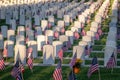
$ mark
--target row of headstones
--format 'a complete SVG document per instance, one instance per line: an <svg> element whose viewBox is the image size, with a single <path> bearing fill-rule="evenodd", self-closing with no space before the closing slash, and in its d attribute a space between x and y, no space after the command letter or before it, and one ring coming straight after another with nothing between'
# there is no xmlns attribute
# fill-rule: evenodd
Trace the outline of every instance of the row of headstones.
<svg viewBox="0 0 120 80"><path fill-rule="evenodd" d="M96 10L99 5L98 4L99 1L91 4L91 2L87 3L87 6L82 5L80 6L81 8L80 12L82 13L78 14L77 13L78 19L78 21L75 21L73 22L74 24L71 29L71 31L75 32L76 31L80 33L85 24L86 21L87 23L87 21L90 17L91 13L92 13ZM60 20L59 22L58 20L58 24L57 27L54 28L58 31L60 31L60 28L58 27L68 26L69 24L70 19L70 15L68 14L69 15L64 15L64 21ZM89 8L89 6L90 6L90 7ZM86 7L87 7L87 8L86 9Z"/></svg>
<svg viewBox="0 0 120 80"><path fill-rule="evenodd" d="M92 17L90 17L92 13L94 13L98 8L99 5L100 7L100 3L98 2L94 2L96 3L92 3L89 8L85 10L79 15L78 16L78 21L74 21L74 25L72 26L71 31L78 31L79 33L83 30L80 29L84 29L85 23L86 23L91 20L89 19Z"/></svg>
<svg viewBox="0 0 120 80"><path fill-rule="evenodd" d="M107 1L104 1L99 10L95 16L95 22L94 20L91 24L90 31L87 31L87 35L82 37L82 41L80 41L78 46L74 46L73 50L73 54L77 53L77 58L79 58L83 60L83 62L84 60L83 65L85 65L84 61L85 63L85 59L89 58L89 54L86 55L86 54L85 50L87 46L89 50L91 47L92 46L94 45L95 36L98 32L98 29L101 28L101 22L105 19L103 18L107 16L104 14L107 14L107 12L109 5L109 0L105 0ZM98 21L97 19L99 19L97 18L102 19ZM97 15L101 13L104 13L100 15ZM94 31L93 29L94 27Z"/></svg>
<svg viewBox="0 0 120 80"><path fill-rule="evenodd" d="M63 9L65 10L63 11L69 12L67 11L69 8L75 7L79 5L79 3L74 3L76 4L71 3L63 2L65 3L61 3L47 4L48 3L44 4L40 4L42 3L30 5L18 5L8 6L10 5L6 6L1 6L1 19L5 19L6 17L6 24L10 24L10 19L12 18L16 20L20 19L19 20L19 24L24 25L25 25L25 19L30 19L30 21L33 17L35 20L41 20L42 18L46 18L47 16L56 14L58 13L59 15L59 10L65 7L66 7L67 10ZM40 24L36 24L34 25L38 25ZM20 17L19 15L20 12Z"/></svg>
<svg viewBox="0 0 120 80"><path fill-rule="evenodd" d="M53 2L57 1L58 2L62 2L64 0L1 0L0 3L3 4L24 4L37 3L41 2L44 3ZM66 0L66 1L67 1L68 0Z"/></svg>
<svg viewBox="0 0 120 80"><path fill-rule="evenodd" d="M114 55L117 60L117 53L116 55L117 51L117 44L116 40L117 32L117 25L118 19L117 21L118 17L118 0L114 0L112 7L111 21L109 24L109 30L107 38L105 50L104 55L104 65L106 66L108 61L109 61L110 58L113 53Z"/></svg>

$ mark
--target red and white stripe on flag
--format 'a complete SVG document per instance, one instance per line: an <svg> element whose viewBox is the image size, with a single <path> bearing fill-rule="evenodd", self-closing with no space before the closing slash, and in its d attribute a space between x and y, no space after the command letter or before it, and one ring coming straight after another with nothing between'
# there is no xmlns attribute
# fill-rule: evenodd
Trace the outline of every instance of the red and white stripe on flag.
<svg viewBox="0 0 120 80"><path fill-rule="evenodd" d="M116 61L114 55L112 53L112 55L107 63L106 67L108 68L112 68L115 67L116 63Z"/></svg>
<svg viewBox="0 0 120 80"><path fill-rule="evenodd" d="M93 72L97 71L99 68L98 66L100 65L96 64L95 65L91 65L90 69L89 70L87 75L88 75L89 78L91 76Z"/></svg>
<svg viewBox="0 0 120 80"><path fill-rule="evenodd" d="M63 57L63 50L61 48L58 53L58 56L62 61Z"/></svg>
<svg viewBox="0 0 120 80"><path fill-rule="evenodd" d="M7 48L4 48L3 53L3 57L7 57L8 56L8 52Z"/></svg>
<svg viewBox="0 0 120 80"><path fill-rule="evenodd" d="M4 59L0 59L0 70L4 70L5 68L5 66Z"/></svg>
<svg viewBox="0 0 120 80"><path fill-rule="evenodd" d="M74 35L75 39L79 39L80 36L78 32L76 31L75 30Z"/></svg>
<svg viewBox="0 0 120 80"><path fill-rule="evenodd" d="M53 76L54 80L62 80L62 73L61 75L62 71L61 68L56 68L53 74Z"/></svg>
<svg viewBox="0 0 120 80"><path fill-rule="evenodd" d="M54 38L58 38L59 37L59 33L60 32L56 31L54 33Z"/></svg>
<svg viewBox="0 0 120 80"><path fill-rule="evenodd" d="M32 58L28 58L28 59L27 63L30 69L32 70L33 66L33 62Z"/></svg>

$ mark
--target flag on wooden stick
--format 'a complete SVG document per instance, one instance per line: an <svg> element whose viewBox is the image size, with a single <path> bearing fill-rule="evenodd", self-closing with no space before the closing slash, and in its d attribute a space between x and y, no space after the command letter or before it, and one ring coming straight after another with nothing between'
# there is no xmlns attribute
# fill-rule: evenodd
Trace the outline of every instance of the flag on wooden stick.
<svg viewBox="0 0 120 80"><path fill-rule="evenodd" d="M58 52L58 56L60 60L61 59L62 62L63 58L63 50L61 48Z"/></svg>
<svg viewBox="0 0 120 80"><path fill-rule="evenodd" d="M4 70L5 69L5 65L4 60L2 57L0 60L0 70Z"/></svg>
<svg viewBox="0 0 120 80"><path fill-rule="evenodd" d="M72 69L75 64L77 57L77 53L75 53L70 63L70 66Z"/></svg>
<svg viewBox="0 0 120 80"><path fill-rule="evenodd" d="M92 61L92 63L88 71L87 75L89 78L92 74L93 73L98 70L99 70L99 65L98 64L97 57L94 57Z"/></svg>
<svg viewBox="0 0 120 80"><path fill-rule="evenodd" d="M116 63L115 57L113 52L108 62L107 63L106 67L108 68L112 68L115 67Z"/></svg>
<svg viewBox="0 0 120 80"><path fill-rule="evenodd" d="M55 70L54 71L53 76L54 80L63 80L62 77L62 69L61 64L61 60L59 60L58 64Z"/></svg>

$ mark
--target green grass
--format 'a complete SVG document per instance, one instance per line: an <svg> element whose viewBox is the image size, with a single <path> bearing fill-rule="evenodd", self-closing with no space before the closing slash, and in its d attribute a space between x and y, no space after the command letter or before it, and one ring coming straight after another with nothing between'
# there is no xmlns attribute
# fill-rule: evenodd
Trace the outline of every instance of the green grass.
<svg viewBox="0 0 120 80"><path fill-rule="evenodd" d="M98 56L96 57L100 58L104 58L104 53L93 53L93 51L90 55L90 57Z"/></svg>
<svg viewBox="0 0 120 80"><path fill-rule="evenodd" d="M86 65L90 65L91 63L91 61L90 60L86 60L85 63ZM99 65L104 65L104 61L98 61Z"/></svg>
<svg viewBox="0 0 120 80"><path fill-rule="evenodd" d="M72 57L72 52L64 52L63 57Z"/></svg>
<svg viewBox="0 0 120 80"><path fill-rule="evenodd" d="M98 40L100 41L95 41L95 45L105 45L106 43L106 39L104 38L102 39Z"/></svg>
<svg viewBox="0 0 120 80"><path fill-rule="evenodd" d="M94 50L96 51L100 51L105 47L103 46L93 46L92 48L93 52Z"/></svg>
<svg viewBox="0 0 120 80"><path fill-rule="evenodd" d="M33 73L27 68L29 67L25 67L25 72L23 74L24 80L53 80L52 75L55 68L56 67L51 66L49 67L43 66L45 67L40 66L42 67L33 67ZM114 69L112 75L111 73L111 69L101 68L100 67L101 80L118 80L120 79L120 75L119 72L120 74L120 69ZM75 75L77 76L77 80L94 80L98 80L98 72L93 73L93 75L89 78L91 79L88 79L87 75L88 69L88 67L84 68L83 66L80 70L80 73ZM12 71L12 66L7 66L5 70L4 71L0 71L0 80L16 80L10 75L11 69ZM62 67L62 72L63 80L67 80L67 77L71 69L68 67Z"/></svg>

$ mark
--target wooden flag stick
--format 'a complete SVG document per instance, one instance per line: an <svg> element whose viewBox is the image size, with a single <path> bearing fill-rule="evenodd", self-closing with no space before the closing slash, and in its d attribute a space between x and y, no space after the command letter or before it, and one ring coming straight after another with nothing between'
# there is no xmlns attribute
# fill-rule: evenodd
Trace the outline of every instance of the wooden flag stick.
<svg viewBox="0 0 120 80"><path fill-rule="evenodd" d="M99 79L100 80L101 80L100 69L98 69Z"/></svg>
<svg viewBox="0 0 120 80"><path fill-rule="evenodd" d="M113 68L112 66L111 73L112 75L113 72Z"/></svg>
<svg viewBox="0 0 120 80"><path fill-rule="evenodd" d="M23 73L21 71L22 79L23 80L24 80Z"/></svg>
<svg viewBox="0 0 120 80"><path fill-rule="evenodd" d="M6 58L6 63L7 61L7 56Z"/></svg>
<svg viewBox="0 0 120 80"><path fill-rule="evenodd" d="M33 73L33 69L31 69L32 74Z"/></svg>

